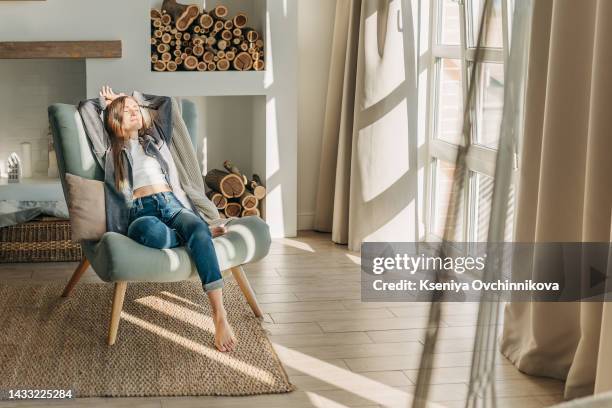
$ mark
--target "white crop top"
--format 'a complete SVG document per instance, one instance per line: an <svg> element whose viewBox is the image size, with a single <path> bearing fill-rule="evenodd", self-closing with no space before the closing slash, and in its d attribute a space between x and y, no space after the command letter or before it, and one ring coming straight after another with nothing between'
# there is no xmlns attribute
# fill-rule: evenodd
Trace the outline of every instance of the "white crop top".
<svg viewBox="0 0 612 408"><path fill-rule="evenodd" d="M158 184L167 184L165 176L157 159L146 154L143 148L137 139L130 139L130 153L132 157L133 165L132 164L133 190L146 186Z"/></svg>

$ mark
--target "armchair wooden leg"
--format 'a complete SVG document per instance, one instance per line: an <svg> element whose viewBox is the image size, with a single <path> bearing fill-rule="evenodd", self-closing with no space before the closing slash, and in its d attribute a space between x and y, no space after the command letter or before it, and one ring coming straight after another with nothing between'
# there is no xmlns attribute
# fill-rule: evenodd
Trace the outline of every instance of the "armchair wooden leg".
<svg viewBox="0 0 612 408"><path fill-rule="evenodd" d="M232 273L253 312L255 316L259 318L263 317L262 311L257 301L255 294L250 285L242 267L243 266L238 266L231 269Z"/></svg>
<svg viewBox="0 0 612 408"><path fill-rule="evenodd" d="M61 296L64 297L70 296L69 295L80 279L84 273L90 265L90 262L83 256L82 260L75 270L70 280L66 286Z"/></svg>
<svg viewBox="0 0 612 408"><path fill-rule="evenodd" d="M108 345L112 345L115 343L117 335L120 320L120 316L122 309L126 290L127 286L127 282L123 281L115 283L111 315L108 338Z"/></svg>

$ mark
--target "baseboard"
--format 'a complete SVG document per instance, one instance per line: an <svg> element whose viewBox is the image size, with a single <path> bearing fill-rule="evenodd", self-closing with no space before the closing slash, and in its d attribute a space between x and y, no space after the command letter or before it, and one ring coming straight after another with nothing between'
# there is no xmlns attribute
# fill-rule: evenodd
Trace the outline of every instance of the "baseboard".
<svg viewBox="0 0 612 408"><path fill-rule="evenodd" d="M310 213L302 213L298 214L298 220L297 218L298 223L297 228L299 230L313 230L314 228L314 212Z"/></svg>

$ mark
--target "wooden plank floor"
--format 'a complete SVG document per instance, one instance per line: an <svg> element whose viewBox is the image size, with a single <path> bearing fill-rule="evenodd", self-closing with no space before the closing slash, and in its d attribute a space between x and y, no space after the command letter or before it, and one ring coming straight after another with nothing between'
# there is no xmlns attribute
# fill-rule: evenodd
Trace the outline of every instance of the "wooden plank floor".
<svg viewBox="0 0 612 408"><path fill-rule="evenodd" d="M352 407L408 407L414 391L428 310L428 304L408 303L361 303L360 298L359 255L331 242L329 234L301 231L298 238L274 240L270 254L260 262L246 267L247 274L265 313L264 325L297 390L290 394L249 397L127 398L92 398L69 401L12 403L0 401L0 407L47 405L57 407L153 408L188 407L324 407L329 408ZM476 304L451 304L444 308L444 317L432 370L430 396L432 407L463 407L471 361L476 308ZM496 375L499 407L537 408L550 406L562 400L562 383L554 380L530 377L520 373L499 354ZM53 281L67 282L76 263L51 263L47 264L0 264L0 280ZM91 269L86 272L82 282L100 282Z"/></svg>

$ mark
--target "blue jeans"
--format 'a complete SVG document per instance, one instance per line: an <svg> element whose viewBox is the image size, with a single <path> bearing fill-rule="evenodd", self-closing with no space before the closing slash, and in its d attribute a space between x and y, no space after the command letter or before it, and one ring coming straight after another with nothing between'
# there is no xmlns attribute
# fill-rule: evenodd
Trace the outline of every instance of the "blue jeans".
<svg viewBox="0 0 612 408"><path fill-rule="evenodd" d="M192 211L184 207L172 192L164 192L140 198L134 200L130 210L129 219L128 236L143 245L154 248L161 249L173 248L184 245L194 261L205 292L223 287L223 281L212 239L211 233L207 224Z"/></svg>

